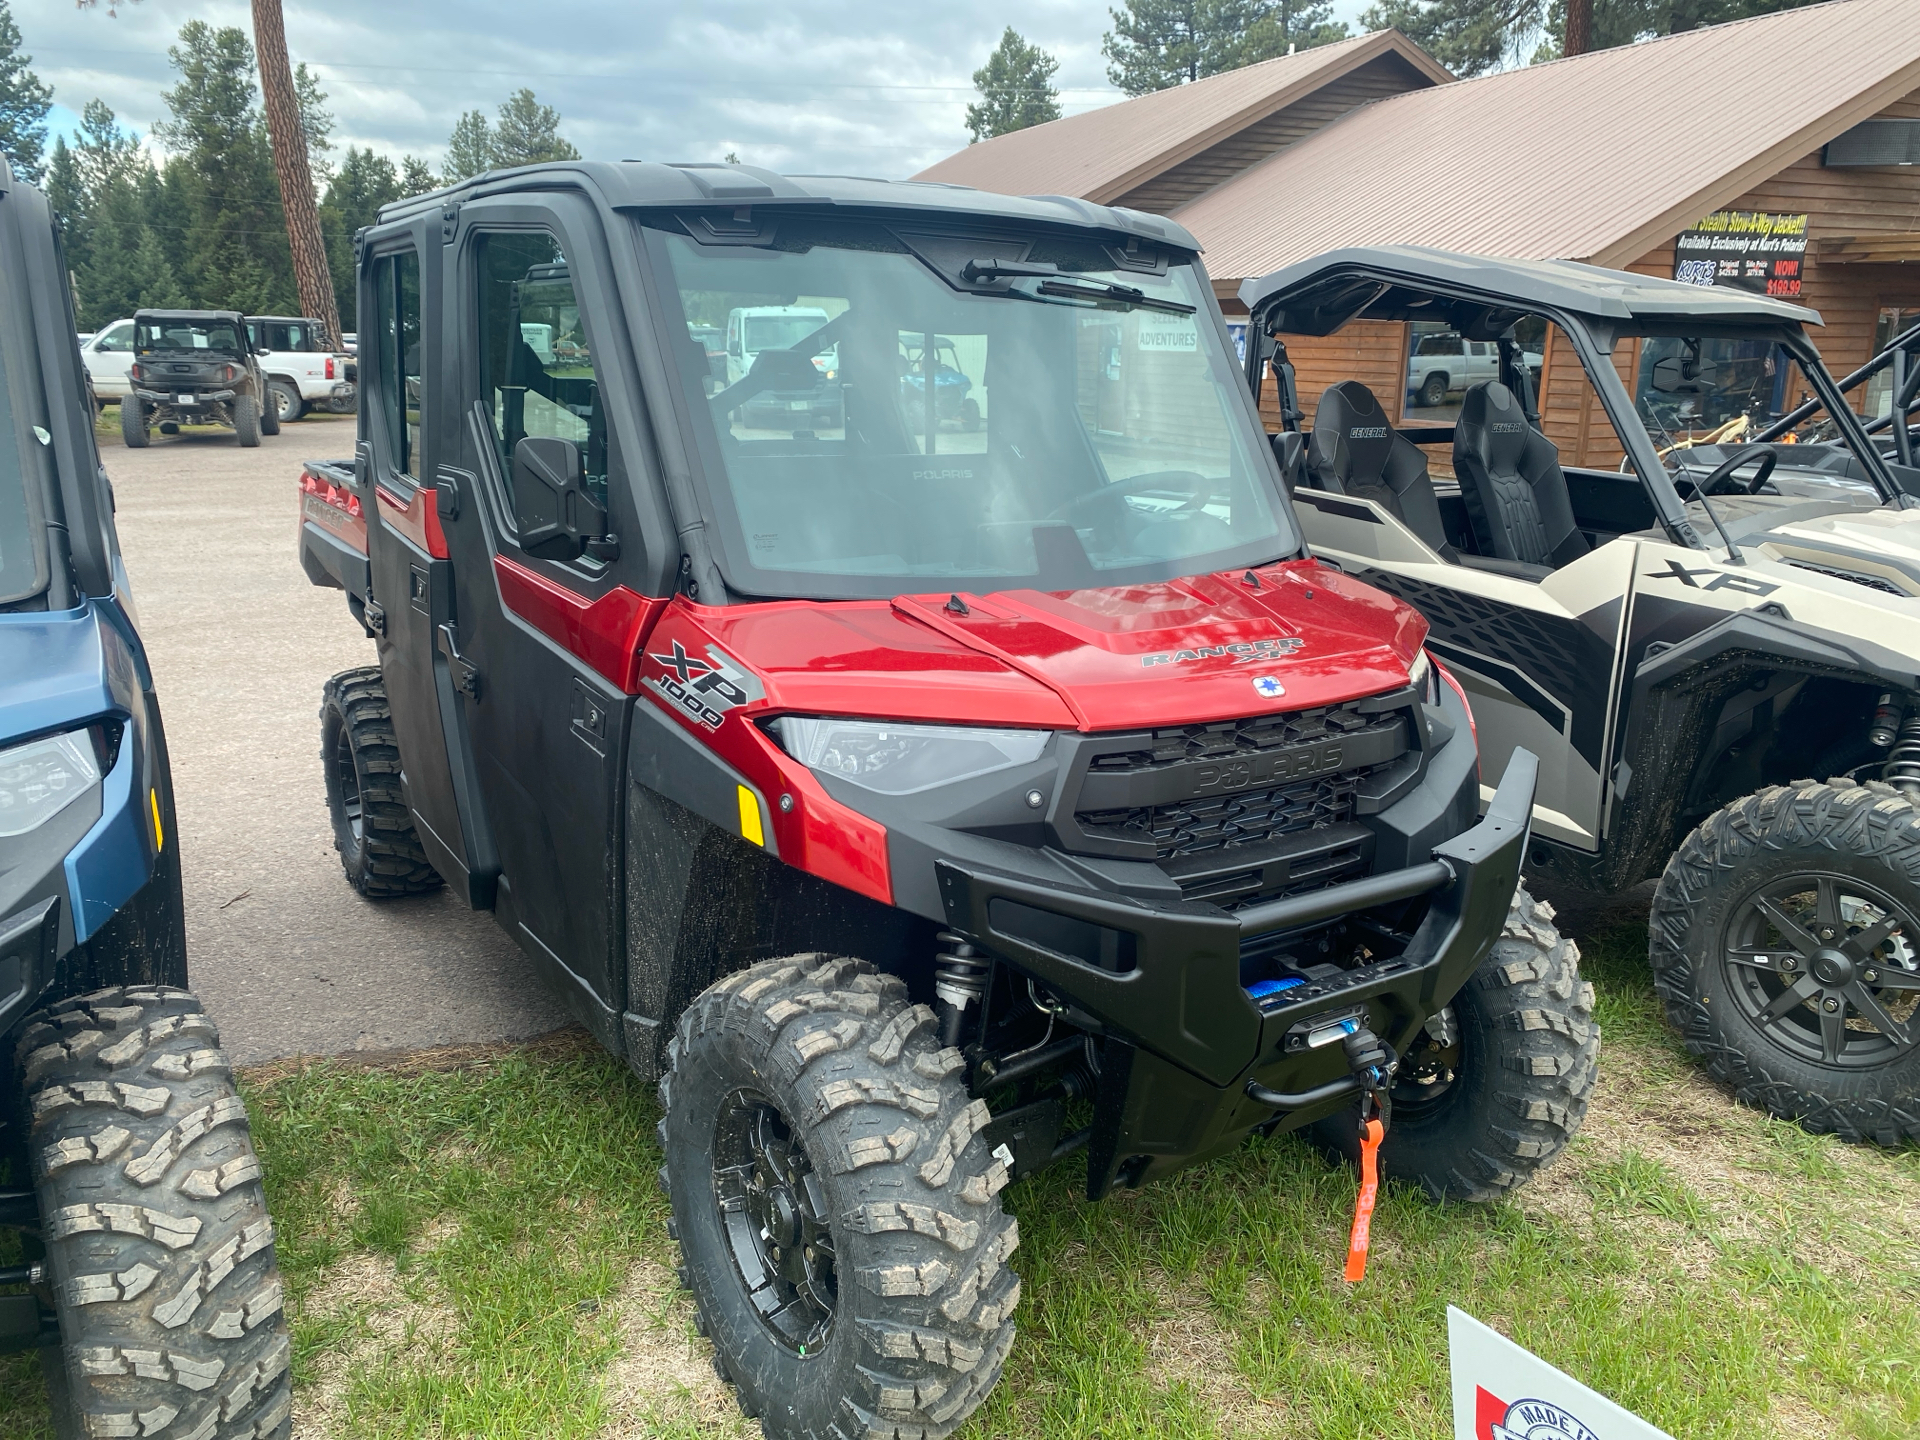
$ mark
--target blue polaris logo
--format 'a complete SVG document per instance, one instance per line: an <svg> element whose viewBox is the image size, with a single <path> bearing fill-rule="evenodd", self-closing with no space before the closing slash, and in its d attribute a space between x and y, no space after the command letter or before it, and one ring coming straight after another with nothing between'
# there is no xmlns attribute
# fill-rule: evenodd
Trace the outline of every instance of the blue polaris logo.
<svg viewBox="0 0 1920 1440"><path fill-rule="evenodd" d="M1272 676L1259 676L1252 680L1253 687L1260 696L1267 698L1277 698L1285 695L1285 689L1281 682Z"/></svg>

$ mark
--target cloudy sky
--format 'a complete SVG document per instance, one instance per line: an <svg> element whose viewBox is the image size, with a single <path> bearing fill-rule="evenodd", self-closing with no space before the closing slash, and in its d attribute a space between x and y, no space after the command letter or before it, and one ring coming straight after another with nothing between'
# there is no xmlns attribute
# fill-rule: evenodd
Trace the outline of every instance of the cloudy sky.
<svg viewBox="0 0 1920 1440"><path fill-rule="evenodd" d="M514 4L501 0L332 0L324 5L287 0L286 25L292 57L318 71L336 119L335 141L439 159L454 120L466 108L493 110L510 91L525 84L563 113L562 131L589 159L719 160L729 151L776 170L907 176L966 143L964 108L973 95L970 78L1009 23L1059 58L1063 107L1071 114L1119 99L1106 80L1099 44L1110 19L1102 0L1030 0L1005 12L934 2L924 10L883 0L775 5L763 0L581 0ZM69 131L87 99L103 98L128 126L142 133L165 112L160 93L173 82L166 49L188 19L251 29L245 0L121 0L111 17L105 0L81 10L68 0L33 0L12 6L35 70L55 90L54 128ZM1337 14L1352 21L1367 0L1335 0Z"/></svg>

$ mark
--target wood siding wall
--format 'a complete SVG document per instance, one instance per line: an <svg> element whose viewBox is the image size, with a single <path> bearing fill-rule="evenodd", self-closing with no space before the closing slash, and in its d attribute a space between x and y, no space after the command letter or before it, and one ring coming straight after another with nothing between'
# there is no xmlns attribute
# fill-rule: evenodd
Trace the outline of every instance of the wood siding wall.
<svg viewBox="0 0 1920 1440"><path fill-rule="evenodd" d="M1383 54L1298 101L1254 123L1108 203L1164 215L1365 103L1430 85L1433 81L1397 54Z"/></svg>

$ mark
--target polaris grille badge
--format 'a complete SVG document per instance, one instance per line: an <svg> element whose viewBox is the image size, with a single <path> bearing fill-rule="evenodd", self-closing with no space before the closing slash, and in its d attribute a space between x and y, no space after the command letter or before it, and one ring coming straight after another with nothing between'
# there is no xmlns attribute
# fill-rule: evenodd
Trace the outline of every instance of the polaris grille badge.
<svg viewBox="0 0 1920 1440"><path fill-rule="evenodd" d="M1257 693L1266 698L1274 698L1282 696L1286 693L1284 687L1276 678L1268 676L1253 677L1252 684Z"/></svg>

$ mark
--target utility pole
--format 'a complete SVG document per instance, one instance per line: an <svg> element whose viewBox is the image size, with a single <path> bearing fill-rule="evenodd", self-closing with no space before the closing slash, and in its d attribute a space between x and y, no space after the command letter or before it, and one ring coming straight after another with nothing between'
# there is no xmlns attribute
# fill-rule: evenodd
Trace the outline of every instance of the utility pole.
<svg viewBox="0 0 1920 1440"><path fill-rule="evenodd" d="M1566 0L1565 24L1562 50L1565 57L1588 53L1592 48L1592 0Z"/></svg>
<svg viewBox="0 0 1920 1440"><path fill-rule="evenodd" d="M303 314L321 322L329 349L338 348L340 332L337 304L314 195L307 145L284 32L284 18L280 0L251 0L256 56L273 157L285 216L293 270Z"/></svg>

